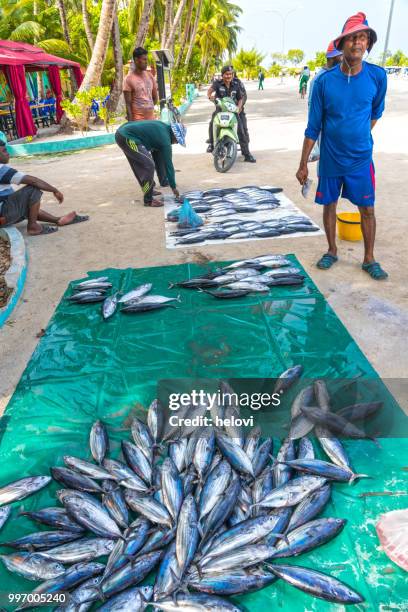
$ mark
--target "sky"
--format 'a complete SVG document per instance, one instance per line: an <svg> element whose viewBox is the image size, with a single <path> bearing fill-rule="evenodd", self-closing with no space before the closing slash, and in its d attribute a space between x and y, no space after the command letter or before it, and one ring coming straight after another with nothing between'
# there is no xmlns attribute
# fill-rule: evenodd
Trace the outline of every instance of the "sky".
<svg viewBox="0 0 408 612"><path fill-rule="evenodd" d="M287 16L285 30L285 53L291 48L301 48L306 54L306 59L313 59L316 51L326 49L330 40L339 35L347 18L360 11L365 12L369 25L377 32L378 40L370 55L375 59L383 52L391 0L346 0L330 2L326 0L255 0L234 0L243 10L239 23L243 30L239 36L239 46L246 49L255 47L267 55L263 63L267 67L271 62L270 53L282 51L282 18L272 11L277 10L285 15L292 10L291 14ZM393 52L400 48L408 55L408 0L395 0L392 24L388 48Z"/></svg>

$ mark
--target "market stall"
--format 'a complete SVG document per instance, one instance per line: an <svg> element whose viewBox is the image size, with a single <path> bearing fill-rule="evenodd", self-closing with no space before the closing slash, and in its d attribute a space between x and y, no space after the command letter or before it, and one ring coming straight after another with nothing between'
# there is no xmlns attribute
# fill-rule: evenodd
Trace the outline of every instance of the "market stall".
<svg viewBox="0 0 408 612"><path fill-rule="evenodd" d="M56 100L56 119L59 123L63 113L61 106L62 96L61 82L59 73L60 69L72 69L78 87L82 81L82 75L79 63L62 58L46 53L41 49L30 44L5 40L0 40L0 67L3 71L14 99L14 107L10 108L9 113L15 122L18 137L33 136L37 131L35 126L27 97L26 72L32 72L47 71L50 84Z"/></svg>

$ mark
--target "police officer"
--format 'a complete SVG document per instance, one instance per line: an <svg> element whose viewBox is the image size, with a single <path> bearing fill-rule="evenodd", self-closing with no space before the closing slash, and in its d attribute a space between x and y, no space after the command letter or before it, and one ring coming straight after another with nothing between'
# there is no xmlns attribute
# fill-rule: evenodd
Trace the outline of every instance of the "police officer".
<svg viewBox="0 0 408 612"><path fill-rule="evenodd" d="M225 97L232 97L238 108L238 136L242 154L245 162L255 163L256 159L252 155L249 150L249 136L247 127L246 116L243 108L247 98L245 88L243 84L234 74L232 66L223 66L221 72L222 78L218 80L214 80L207 92L208 97L212 102L217 98L221 99ZM214 148L213 141L213 131L212 127L214 118L218 111L216 110L212 115L209 127L209 145L206 152L212 152Z"/></svg>

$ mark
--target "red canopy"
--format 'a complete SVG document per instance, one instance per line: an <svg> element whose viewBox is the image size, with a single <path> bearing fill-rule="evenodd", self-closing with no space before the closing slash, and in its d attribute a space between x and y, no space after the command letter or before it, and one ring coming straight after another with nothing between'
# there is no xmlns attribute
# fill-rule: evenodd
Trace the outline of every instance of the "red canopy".
<svg viewBox="0 0 408 612"><path fill-rule="evenodd" d="M61 106L62 94L59 72L59 68L72 68L78 87L81 83L82 75L79 63L45 53L42 49L26 43L17 42L6 40L0 40L0 66L3 70L15 100L15 113L17 132L20 137L34 135L36 132L29 104L26 98L26 91L25 72L48 70L51 86L56 98L56 116L58 123L63 113Z"/></svg>
<svg viewBox="0 0 408 612"><path fill-rule="evenodd" d="M24 65L28 67L32 67L38 70L50 65L56 65L62 67L80 67L79 63L75 62L49 54L45 53L42 49L26 43L10 41L11 40L0 40L0 65Z"/></svg>

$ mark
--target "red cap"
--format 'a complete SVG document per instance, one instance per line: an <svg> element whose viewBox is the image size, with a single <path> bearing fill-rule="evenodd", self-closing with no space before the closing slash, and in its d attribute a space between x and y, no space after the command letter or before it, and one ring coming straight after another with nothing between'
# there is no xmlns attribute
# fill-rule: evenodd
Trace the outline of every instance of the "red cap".
<svg viewBox="0 0 408 612"><path fill-rule="evenodd" d="M346 36L359 32L364 31L368 31L370 34L370 40L368 48L369 53L377 40L377 34L373 29L369 27L366 17L365 13L359 11L358 13L348 18L342 29L342 34L334 40L334 45L338 50L339 45Z"/></svg>
<svg viewBox="0 0 408 612"><path fill-rule="evenodd" d="M326 54L326 58L330 58L337 57L337 56L342 55L342 51L335 48L334 43L335 42L331 41L327 49Z"/></svg>

